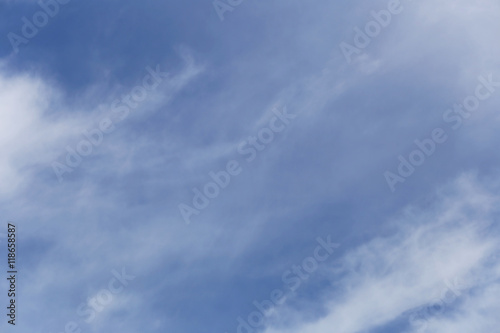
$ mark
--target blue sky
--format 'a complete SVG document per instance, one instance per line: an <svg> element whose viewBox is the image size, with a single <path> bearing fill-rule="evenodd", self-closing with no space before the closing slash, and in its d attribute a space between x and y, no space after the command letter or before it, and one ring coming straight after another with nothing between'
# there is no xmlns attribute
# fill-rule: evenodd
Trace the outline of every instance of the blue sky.
<svg viewBox="0 0 500 333"><path fill-rule="evenodd" d="M61 1L0 1L0 102L0 147L0 211L6 228L0 233L0 255L5 257L7 220L18 226L18 287L16 328L4 316L0 328L20 332L55 332L309 333L494 332L499 324L499 202L500 174L498 149L500 117L499 4L492 0L357 1L346 3L320 0L226 1ZM4 278L0 300L6 305L8 284Z"/></svg>

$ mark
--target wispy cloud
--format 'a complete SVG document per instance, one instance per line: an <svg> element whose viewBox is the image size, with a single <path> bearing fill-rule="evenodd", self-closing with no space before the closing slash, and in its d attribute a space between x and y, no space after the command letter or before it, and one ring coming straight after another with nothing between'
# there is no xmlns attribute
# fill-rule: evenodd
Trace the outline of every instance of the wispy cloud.
<svg viewBox="0 0 500 333"><path fill-rule="evenodd" d="M299 318L290 323L280 323L284 328L267 328L266 333L291 332L336 332L349 333L370 331L394 321L403 316L408 318L411 311L426 306L433 306L448 281L458 278L474 281L483 281L482 276L494 274L495 279L500 278L500 266L493 261L499 254L499 234L485 232L496 219L500 197L484 189L472 175L464 175L454 183L435 195L433 204L425 207L411 207L397 221L399 231L388 237L379 237L351 251L341 259L341 267L329 276L334 287L324 290L324 305L326 314L318 317L306 310L299 311L292 308L282 309L284 318ZM432 332L440 332L439 327L458 327L459 323L465 323L464 327L472 327L476 324L486 327L498 322L488 315L479 315L481 311L469 307L480 301L476 298L486 297L487 290L496 291L498 287L494 281L488 286L468 285L468 291L478 287L485 290L474 296L463 296L467 301L456 310L457 323L446 316L437 316L428 320ZM488 313L493 313L497 307L493 302L484 302L482 308ZM464 318L457 314L464 311L468 313ZM417 333L419 328L408 328ZM468 319L480 322L471 324Z"/></svg>

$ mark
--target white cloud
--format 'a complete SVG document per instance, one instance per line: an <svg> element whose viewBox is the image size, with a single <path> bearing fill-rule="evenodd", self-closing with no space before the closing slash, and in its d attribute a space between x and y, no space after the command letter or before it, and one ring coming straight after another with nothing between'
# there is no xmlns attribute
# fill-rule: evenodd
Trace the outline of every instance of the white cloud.
<svg viewBox="0 0 500 333"><path fill-rule="evenodd" d="M408 210L413 212L397 222L400 226L400 231L392 237L375 239L346 254L341 260L342 266L341 275L332 273L331 279L337 287L333 290L327 291L326 315L313 321L299 320L293 326L282 329L268 327L266 333L296 332L305 333L316 333L331 332L348 333L363 332L388 323L420 307L432 305L446 287L446 283L457 278L479 282L483 276L493 274L495 278L500 278L500 267L492 266L488 260L498 252L499 237L483 233L490 224L499 198L480 187L471 175L461 177L452 186L442 189L438 195L439 202L436 206L427 207L421 211L413 209ZM466 301L465 310L471 313L461 319L462 321L473 320L486 327L499 320L487 313L493 314L495 309L484 303L485 309L479 313L473 308L482 296ZM299 311L289 308L283 308L280 315L288 318L292 313L297 319L312 315L304 311ZM457 325L449 320L432 321L431 327L453 327ZM473 327L472 323L467 322L463 327ZM493 293L499 287L489 286ZM435 328L434 332L449 332ZM473 283L469 288L477 287Z"/></svg>
<svg viewBox="0 0 500 333"><path fill-rule="evenodd" d="M55 83L44 78L22 73L11 75L4 69L8 64L4 63L0 68L0 101L2 108L0 115L0 148L3 154L0 163L0 202L6 203L5 215L24 226L23 239L36 239L36 243L42 247L45 255L26 272L24 291L33 313L39 313L31 321L38 326L47 315L35 309L46 302L46 293L56 285L64 292L54 294L50 306L60 306L59 322L53 325L62 327L67 321L80 318L75 314L78 304L94 294L86 291L88 286L99 288L101 284L95 282L96 276L100 277L124 262L140 262L154 254L160 256L170 249L161 237L161 242L155 240L159 248L140 242L135 231L123 231L119 238L115 229L102 231L102 220L83 223L64 223L85 220L77 212L91 208L97 212L104 205L108 208L118 206L117 202L104 200L96 194L95 184L91 182L80 182L76 185L69 182L60 185L52 171L51 163L65 153L65 147L82 138L82 131L95 128L95 123L106 116L106 111L95 106L101 104L108 105L113 100L130 91L131 87L109 87L109 83L104 82L79 95L79 99L71 106L66 103L64 90L57 88ZM182 90L202 73L203 69L184 52L185 66L174 73L125 121L132 122L151 116L151 112L158 112ZM101 153L107 153L111 165L90 165L78 171L91 174L99 172L99 168L115 168L121 161L115 157L128 151L128 145L132 140L124 129L102 147ZM145 295L139 294L127 298L124 294L117 298L95 323L105 322L109 316L138 304ZM130 243L124 245L124 239L131 239L139 246L133 257L127 252L130 248ZM44 197L33 202L27 190L43 191ZM104 243L114 245L103 254L98 252ZM88 253L99 253L99 260L88 260ZM67 269L68 262L76 261L79 269ZM55 197L58 203L52 206L43 200ZM49 214L54 224L50 226L42 222ZM72 257L69 261L53 259L62 255ZM42 174L54 177L49 181L37 178ZM159 228L152 228L148 235L158 235ZM74 290L77 294L69 296L63 294L68 290ZM57 226L57 239L53 235L53 225ZM136 78L140 84L145 73ZM167 66L161 66L161 71L168 71ZM71 207L65 204L66 200L71 201ZM112 91L107 96L101 92ZM64 222L57 220L61 215ZM29 321L22 325L32 325ZM48 305L45 310L51 312Z"/></svg>
<svg viewBox="0 0 500 333"><path fill-rule="evenodd" d="M47 116L47 111L57 103L58 97L58 92L45 83L42 79L24 74L9 76L0 72L0 101L2 105L2 111L0 115L0 145L2 152L2 158L0 162L0 181L2 185L0 192L0 198L13 194L26 184L31 176L31 167L42 164L48 164L59 154L55 149L60 146L61 140L67 140L71 134L85 126L86 122L79 116L71 118L62 116L55 118Z"/></svg>
<svg viewBox="0 0 500 333"><path fill-rule="evenodd" d="M2 151L2 158L0 162L0 199L9 198L19 193L32 181L37 167L45 168L51 170L51 162L56 160L65 153L65 147L76 140L81 140L83 131L95 128L97 122L105 117L107 111L96 107L100 90L116 92L116 88L109 89L106 83L100 84L98 89L93 87L81 95L81 99L71 106L64 104L64 92L57 88L53 83L36 76L23 73L12 75L7 74L4 69L8 64L2 61L0 69L0 101L2 108L0 115L0 147ZM186 65L180 72L173 75L149 97L148 101L141 104L139 108L132 113L128 121L132 121L138 117L150 116L149 112L154 111L168 102L191 81L203 72L203 68L194 62L185 49L181 49L182 57ZM113 94L100 102L107 105L117 96ZM127 146L128 142L127 138L122 138L120 146ZM111 147L110 154L118 153ZM124 90L123 86L117 90Z"/></svg>
<svg viewBox="0 0 500 333"><path fill-rule="evenodd" d="M500 283L494 283L481 290L476 294L465 298L465 302L461 305L453 316L447 317L433 318L427 323L426 332L433 333L458 333L481 332L494 332L498 330L499 324L498 314L500 311L500 304L498 300L500 296ZM414 330L415 333L420 331Z"/></svg>

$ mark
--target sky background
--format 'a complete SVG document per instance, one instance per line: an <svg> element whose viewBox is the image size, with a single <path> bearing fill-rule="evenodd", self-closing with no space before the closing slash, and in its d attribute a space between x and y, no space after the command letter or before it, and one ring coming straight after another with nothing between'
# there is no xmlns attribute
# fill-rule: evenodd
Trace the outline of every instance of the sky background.
<svg viewBox="0 0 500 333"><path fill-rule="evenodd" d="M17 225L18 294L16 328L6 323L7 281L0 282L1 330L26 333L98 332L263 333L338 333L493 332L499 328L500 266L499 262L500 116L500 4L493 0L401 0L401 12L348 62L340 47L343 42L354 46L355 30L373 20L371 12L386 10L390 1L244 0L219 16L211 0L172 1L92 0L56 4L59 11L14 51L11 32L21 38L23 25L43 9L36 1L0 0L0 214L4 230L0 230L0 255L6 259L7 221ZM234 159L242 171L186 224L178 205L193 205L194 188L201 189ZM417 147L414 140L427 140L440 127L448 137L411 175L391 189L384 173L398 174L399 155L406 159ZM81 133L98 128L103 119L111 119L114 127L72 171L58 178L53 165L65 165L68 152L87 138ZM293 291L282 277L314 255L319 238L339 245ZM489 77L491 93L455 130L443 117L447 111L476 93L478 87ZM237 150L268 127L277 112L294 115L252 161ZM162 81L126 115L116 112L116 103L136 88L158 67ZM90 318L77 312L108 292L110 281L121 270L134 277ZM261 314L258 326L247 322L258 309L252 302L270 300L273 290L283 291L284 301Z"/></svg>

